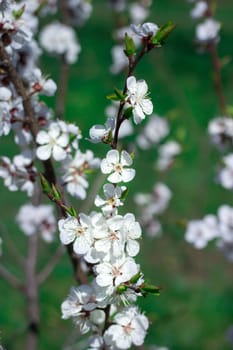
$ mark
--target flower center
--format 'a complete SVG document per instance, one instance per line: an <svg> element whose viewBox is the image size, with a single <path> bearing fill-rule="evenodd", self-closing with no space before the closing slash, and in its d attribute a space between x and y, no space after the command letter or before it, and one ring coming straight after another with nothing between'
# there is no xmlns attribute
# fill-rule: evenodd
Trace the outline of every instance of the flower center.
<svg viewBox="0 0 233 350"><path fill-rule="evenodd" d="M131 323L130 321L128 324L123 327L124 331L126 334L130 334L132 330Z"/></svg>
<svg viewBox="0 0 233 350"><path fill-rule="evenodd" d="M114 168L115 171L121 174L123 169L123 166L119 163L115 165Z"/></svg>

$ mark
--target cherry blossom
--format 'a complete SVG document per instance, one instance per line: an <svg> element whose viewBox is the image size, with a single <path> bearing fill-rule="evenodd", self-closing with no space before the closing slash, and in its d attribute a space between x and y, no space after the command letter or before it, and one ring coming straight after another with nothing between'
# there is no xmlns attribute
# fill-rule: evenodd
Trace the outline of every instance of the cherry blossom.
<svg viewBox="0 0 233 350"><path fill-rule="evenodd" d="M152 114L153 110L153 105L151 101L147 96L148 87L146 82L144 80L140 80L136 81L136 79L134 76L130 76L127 80L127 95L126 100L133 110L132 111L135 124L139 124L144 118L145 120L145 115L149 115Z"/></svg>
<svg viewBox="0 0 233 350"><path fill-rule="evenodd" d="M61 242L66 245L74 242L73 248L75 253L83 255L83 254L87 253L88 249L89 249L93 242L92 231L92 227L90 218L86 215L82 213L79 214L79 219L72 217L68 217L67 219L63 219L59 220L58 225L59 223L60 238Z"/></svg>
<svg viewBox="0 0 233 350"><path fill-rule="evenodd" d="M154 36L155 35L159 28L156 24L148 22L147 23L135 25L136 24L131 24L130 28L131 28L132 31L140 37L145 38L143 37L147 37Z"/></svg>
<svg viewBox="0 0 233 350"><path fill-rule="evenodd" d="M66 149L69 143L69 138L68 133L65 133L61 132L61 130L59 126L56 122L54 122L49 125L49 128L47 132L43 130L38 133L36 138L36 142L40 145L37 149L36 152L37 157L42 160L48 160L52 155L54 159L58 161L64 160L67 156L67 152Z"/></svg>
<svg viewBox="0 0 233 350"><path fill-rule="evenodd" d="M103 159L100 166L103 174L110 174L107 178L109 182L115 183L124 182L128 182L132 180L134 178L135 174L135 170L127 167L132 165L132 159L130 155L125 151L123 150L120 155L119 150L110 150L107 154L106 158Z"/></svg>
<svg viewBox="0 0 233 350"><path fill-rule="evenodd" d="M148 319L142 314L140 314L137 308L133 306L129 306L128 308L123 309L123 311L117 314L114 318L114 324L110 326L104 334L104 338L105 342L109 345L113 345L115 349L129 349L132 345L139 346L143 344L149 324Z"/></svg>
<svg viewBox="0 0 233 350"><path fill-rule="evenodd" d="M215 40L218 38L218 34L221 26L220 27L220 23L212 18L206 18L204 22L198 25L196 29L196 39L201 42L207 42Z"/></svg>

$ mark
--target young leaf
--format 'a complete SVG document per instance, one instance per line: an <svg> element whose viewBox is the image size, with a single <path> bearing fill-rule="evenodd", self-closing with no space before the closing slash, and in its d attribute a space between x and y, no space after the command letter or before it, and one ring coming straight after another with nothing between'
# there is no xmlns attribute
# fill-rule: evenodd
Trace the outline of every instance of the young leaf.
<svg viewBox="0 0 233 350"><path fill-rule="evenodd" d="M125 49L124 51L126 55L127 56L129 57L135 54L136 50L135 44L132 38L126 33L125 34Z"/></svg>
<svg viewBox="0 0 233 350"><path fill-rule="evenodd" d="M156 34L152 39L152 43L157 46L161 46L166 38L167 38L170 33L175 29L176 25L170 20L161 27L159 29Z"/></svg>
<svg viewBox="0 0 233 350"><path fill-rule="evenodd" d="M141 288L142 291L148 293L155 295L160 295L160 293L161 287L159 287L147 284L144 284Z"/></svg>
<svg viewBox="0 0 233 350"><path fill-rule="evenodd" d="M40 180L43 192L47 194L51 192L51 187L49 183L44 176L40 173L39 176L40 176Z"/></svg>

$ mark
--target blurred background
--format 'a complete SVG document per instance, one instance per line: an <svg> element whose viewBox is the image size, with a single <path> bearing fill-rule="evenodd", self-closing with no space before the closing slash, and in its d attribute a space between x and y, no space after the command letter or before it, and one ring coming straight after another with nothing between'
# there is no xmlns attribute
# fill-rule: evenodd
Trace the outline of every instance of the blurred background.
<svg viewBox="0 0 233 350"><path fill-rule="evenodd" d="M170 170L159 175L154 168L155 150L137 152L135 159L137 174L136 179L130 185L130 192L126 202L125 211L138 212L132 199L136 192L149 192L156 181L164 181L173 193L170 205L162 217L163 233L161 237L143 239L141 243L141 253L138 259L145 274L151 282L162 287L160 297L151 296L140 300L140 307L145 311L151 322L149 333L146 339L146 345L161 345L173 350L229 350L233 347L226 339L226 334L233 321L233 266L212 244L200 252L184 241L185 223L189 220L203 217L207 213L216 213L217 208L224 203L233 205L232 194L214 182L217 166L220 158L219 153L210 142L207 133L208 121L220 114L213 87L210 57L206 54L198 54L194 44L195 24L190 17L191 4L184 0L154 0L149 21L162 25L170 18L178 25L162 49L155 50L140 63L135 72L137 78L145 79L148 84L155 113L168 118L171 126L171 137L176 139L182 144L182 152ZM93 12L87 24L77 32L82 49L78 63L70 67L69 84L65 115L67 120L77 123L81 128L84 138L80 149L92 148L97 156L101 157L109 150L107 145L91 145L87 139L89 128L94 124L103 124L106 118L104 111L108 103L106 96L112 92L114 86L122 88L124 81L124 73L114 76L109 73L111 62L110 51L114 43L112 36L113 24L113 17L102 0L93 0ZM41 317L40 349L63 349L66 340L72 333L72 322L61 320L60 306L74 281L68 256L64 256L40 291ZM24 318L24 300L2 280L0 284L1 305L0 324L0 340L7 350L14 349L23 349L26 322ZM20 251L25 253L26 240L13 220L19 208L27 199L24 194L8 192L1 183L0 222L0 234L4 240L2 260L10 270L20 276L12 249L7 251L7 235L9 234ZM233 4L231 0L220 0L215 17L222 23L221 39L218 45L219 55L233 57L232 35L233 31ZM231 61L222 71L225 94L229 105L233 102L233 66ZM58 82L59 72L59 63L56 59L43 55L42 60L42 71ZM51 245L41 245L41 266L57 245L57 241ZM13 157L14 148L8 139L1 139L1 153ZM50 98L45 101L53 108L55 102ZM79 209L80 201L73 201L74 205Z"/></svg>

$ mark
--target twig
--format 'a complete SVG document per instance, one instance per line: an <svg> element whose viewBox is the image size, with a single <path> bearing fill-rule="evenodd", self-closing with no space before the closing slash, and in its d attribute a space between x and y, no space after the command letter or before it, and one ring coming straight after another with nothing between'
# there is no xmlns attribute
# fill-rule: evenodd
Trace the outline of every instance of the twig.
<svg viewBox="0 0 233 350"><path fill-rule="evenodd" d="M37 284L40 285L45 282L61 258L65 251L65 250L64 246L59 246L58 248L43 270L38 274L37 279Z"/></svg>
<svg viewBox="0 0 233 350"><path fill-rule="evenodd" d="M28 242L28 254L25 266L25 273L26 277L25 286L25 291L26 303L28 319L28 334L26 344L26 350L33 350L37 349L37 345L39 332L39 315L38 292L38 286L36 278L36 267L38 248L38 238L36 234L34 234L29 237Z"/></svg>
<svg viewBox="0 0 233 350"><path fill-rule="evenodd" d="M0 276L6 280L12 287L21 291L23 290L23 283L16 277L10 272L9 271L7 268L2 265L0 265Z"/></svg>

